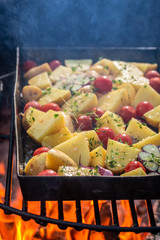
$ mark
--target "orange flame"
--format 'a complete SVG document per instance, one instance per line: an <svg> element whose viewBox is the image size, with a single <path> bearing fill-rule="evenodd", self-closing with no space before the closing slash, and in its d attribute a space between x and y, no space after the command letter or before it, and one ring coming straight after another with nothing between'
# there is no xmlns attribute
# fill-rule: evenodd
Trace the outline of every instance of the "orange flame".
<svg viewBox="0 0 160 240"><path fill-rule="evenodd" d="M9 215L5 215L3 211L0 208L0 240L30 240L37 239L35 240L50 239L56 239L55 233L58 239L58 234L60 234L62 239L73 240L71 239L79 240L83 239L86 240L90 239L95 240L100 239L102 240L106 238L104 232L98 233L100 232L85 230L77 231L69 227L65 230L60 230L57 225L52 224L48 224L47 227L42 227L33 220L27 221L22 221L21 217L13 214ZM82 215L82 223L89 224L95 224L95 220L94 205L93 201L81 201ZM128 227L132 225L132 220L128 201L119 201L119 206L122 210L118 212L120 221L120 226ZM74 222L76 222L76 207L75 202L69 201L64 201L63 204L64 216L64 220ZM58 205L56 201L46 201L46 215L51 218L58 219ZM119 236L120 240L143 240L142 235L133 233L120 233ZM22 207L22 196L20 188L18 188L15 199L11 201L11 206L21 210ZM40 215L40 202L28 202L28 212ZM104 219L106 220L102 219L101 224L106 226L112 224L112 215L110 214ZM0 184L0 202L3 203L4 199L5 190L1 182ZM99 201L100 216L103 208L107 202L105 201ZM0 170L1 174L6 172L3 164L0 164ZM109 201L107 206L109 207ZM138 219L140 225L140 219Z"/></svg>

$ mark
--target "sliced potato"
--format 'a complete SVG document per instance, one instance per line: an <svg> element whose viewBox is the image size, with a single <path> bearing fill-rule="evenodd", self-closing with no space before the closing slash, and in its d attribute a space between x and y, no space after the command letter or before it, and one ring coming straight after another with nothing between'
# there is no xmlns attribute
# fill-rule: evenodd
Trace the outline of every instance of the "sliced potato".
<svg viewBox="0 0 160 240"><path fill-rule="evenodd" d="M34 86L26 85L28 86L24 86L22 90L23 98L26 102L33 101L37 101L42 95L42 91L39 87L35 86Z"/></svg>
<svg viewBox="0 0 160 240"><path fill-rule="evenodd" d="M151 110L145 113L143 116L144 117L146 122L152 126L156 128L158 128L158 126L160 123L160 105Z"/></svg>
<svg viewBox="0 0 160 240"><path fill-rule="evenodd" d="M45 115L45 113L39 110L32 107L29 107L24 113L22 120L22 123L25 130L29 129L33 124L36 120Z"/></svg>
<svg viewBox="0 0 160 240"><path fill-rule="evenodd" d="M106 159L105 164L107 168L113 172L114 174L118 174L123 172L127 164L131 161L136 159L140 151L141 150L134 147L130 147L129 145L118 142L111 139L108 140Z"/></svg>
<svg viewBox="0 0 160 240"><path fill-rule="evenodd" d="M126 173L119 175L124 177L127 176L143 176L147 175L141 167L136 169L135 169Z"/></svg>
<svg viewBox="0 0 160 240"><path fill-rule="evenodd" d="M46 105L45 104L53 102L59 104L57 105L61 105L63 104L70 98L71 94L69 90L64 90L55 88L51 87L53 88L48 88L43 92L43 96L40 98L38 102L42 105Z"/></svg>
<svg viewBox="0 0 160 240"><path fill-rule="evenodd" d="M155 91L150 85L145 85L141 87L136 94L134 100L133 105L135 109L138 104L139 103L143 101L147 101L149 102L155 107L159 105L160 105L160 94Z"/></svg>
<svg viewBox="0 0 160 240"><path fill-rule="evenodd" d="M52 86L52 85L51 83L47 72L42 72L44 73L41 73L28 80L28 84L31 85L33 85L39 87L41 89L45 89Z"/></svg>
<svg viewBox="0 0 160 240"><path fill-rule="evenodd" d="M76 136L56 146L55 149L57 149L63 152L69 156L70 158L74 160L77 165L78 167L80 163L85 166L89 166L90 162L90 157L88 144L82 132Z"/></svg>
<svg viewBox="0 0 160 240"><path fill-rule="evenodd" d="M99 165L103 167L105 166L104 162L106 155L106 150L101 146L98 147L94 149L94 150L90 152L91 162L91 166L94 167L98 166Z"/></svg>
<svg viewBox="0 0 160 240"><path fill-rule="evenodd" d="M54 134L47 136L45 136L42 140L42 146L50 148L53 148L58 145L72 138L72 134L71 133L67 127L62 128L59 132L58 132Z"/></svg>
<svg viewBox="0 0 160 240"><path fill-rule="evenodd" d="M107 111L108 110L114 113L118 113L121 107L126 106L124 105L129 105L128 93L126 89L124 88L120 88L122 89L115 90L101 96L98 100L98 107L102 109L103 111Z"/></svg>
<svg viewBox="0 0 160 240"><path fill-rule="evenodd" d="M72 166L77 167L77 164L67 155L61 151L58 150L53 148L54 149L49 150L46 157L45 165L46 169L51 169L57 172L59 167L62 166Z"/></svg>
<svg viewBox="0 0 160 240"><path fill-rule="evenodd" d="M51 73L52 71L48 63L44 63L44 64L37 66L33 68L32 68L24 74L24 78L29 79L30 79L35 76L41 73L46 72Z"/></svg>
<svg viewBox="0 0 160 240"><path fill-rule="evenodd" d="M147 71L152 70L156 70L158 66L156 63L144 63L132 62L131 64L135 65L137 67L145 74Z"/></svg>
<svg viewBox="0 0 160 240"><path fill-rule="evenodd" d="M59 80L67 77L71 75L72 73L72 69L70 67L66 67L61 65L59 66L53 71L52 72L50 76L51 83L52 82L54 83Z"/></svg>
<svg viewBox="0 0 160 240"><path fill-rule="evenodd" d="M137 141L139 141L146 138L150 136L152 136L156 135L156 132L155 132L145 125L143 124L139 121L134 118L132 118L126 130L126 132L129 136L133 138Z"/></svg>
<svg viewBox="0 0 160 240"><path fill-rule="evenodd" d="M104 75L109 75L109 73L113 75L114 76L119 76L121 75L120 71L116 66L113 61L109 60L110 59L103 58L92 66L91 65L91 69L97 71L98 73L100 72L96 70L98 70L98 66L102 67L100 69L102 70L103 68L104 73L107 73ZM103 75L103 72L102 73Z"/></svg>
<svg viewBox="0 0 160 240"><path fill-rule="evenodd" d="M100 118L97 122L97 127L107 127L111 128L114 132L116 134L125 133L125 126L123 121L121 117L118 115L109 111L106 111Z"/></svg>
<svg viewBox="0 0 160 240"><path fill-rule="evenodd" d="M72 71L85 71L90 67L92 63L92 59L66 59L65 61L65 65L68 67L72 68Z"/></svg>
<svg viewBox="0 0 160 240"><path fill-rule="evenodd" d="M63 114L62 114L58 112L52 111L54 110L49 110L49 111L45 113L45 115L36 120L32 125L27 131L28 135L36 141L36 142L41 143L42 139L46 136L53 134L59 131L65 126L65 122Z"/></svg>
<svg viewBox="0 0 160 240"><path fill-rule="evenodd" d="M34 156L30 159L26 165L25 170L25 174L28 175L37 175L45 169L45 164L47 153L45 152L43 153L42 153L38 155Z"/></svg>
<svg viewBox="0 0 160 240"><path fill-rule="evenodd" d="M125 88L127 90L128 94L129 105L133 105L134 97L135 99L136 92L135 88L131 85L133 84L127 83L123 83L119 85L118 88Z"/></svg>
<svg viewBox="0 0 160 240"><path fill-rule="evenodd" d="M157 134L156 134L153 136L148 137L134 144L133 143L133 147L140 149L144 146L148 144L160 145L160 132Z"/></svg>
<svg viewBox="0 0 160 240"><path fill-rule="evenodd" d="M97 98L95 94L93 93L82 93L82 94L74 96L67 101L62 107L62 111L63 111L67 114L79 115L77 114L81 113L85 113L91 110L92 109L97 106Z"/></svg>

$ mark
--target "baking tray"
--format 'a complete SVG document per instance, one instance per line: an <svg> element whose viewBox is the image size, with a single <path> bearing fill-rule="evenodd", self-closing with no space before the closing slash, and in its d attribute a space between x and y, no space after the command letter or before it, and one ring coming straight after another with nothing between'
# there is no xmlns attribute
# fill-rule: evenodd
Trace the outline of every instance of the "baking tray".
<svg viewBox="0 0 160 240"><path fill-rule="evenodd" d="M21 174L21 171L24 167L24 163L28 161L32 154L34 149L38 147L27 135L24 130L21 123L21 112L23 111L24 103L21 95L21 91L24 85L27 84L23 78L20 71L20 66L25 60L30 59L34 60L39 64L50 61L54 59L59 59L63 64L65 59L83 59L92 58L94 63L101 57L105 57L114 60L118 60L142 62L157 63L160 65L160 49L156 48L119 48L121 49L113 48L23 48L21 49L17 48L17 59L16 78L14 95L15 107L16 147L17 145L17 174L24 199L28 201L57 200L108 200L131 199L160 199L160 176L151 176L123 177L115 176L111 177L97 176L88 177L84 176L69 177L63 176L46 176L41 177L37 176L26 176ZM32 145L33 150L30 149L30 145Z"/></svg>

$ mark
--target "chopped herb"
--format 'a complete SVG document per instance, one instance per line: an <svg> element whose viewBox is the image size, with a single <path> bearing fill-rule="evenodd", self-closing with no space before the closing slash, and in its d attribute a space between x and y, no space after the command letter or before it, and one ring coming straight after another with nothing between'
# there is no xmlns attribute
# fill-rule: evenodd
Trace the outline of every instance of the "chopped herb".
<svg viewBox="0 0 160 240"><path fill-rule="evenodd" d="M49 87L51 88L45 88L47 89L43 90L43 92L42 96L49 94L51 94L51 89L53 88Z"/></svg>
<svg viewBox="0 0 160 240"><path fill-rule="evenodd" d="M54 114L54 116L56 119L59 115L60 114Z"/></svg>

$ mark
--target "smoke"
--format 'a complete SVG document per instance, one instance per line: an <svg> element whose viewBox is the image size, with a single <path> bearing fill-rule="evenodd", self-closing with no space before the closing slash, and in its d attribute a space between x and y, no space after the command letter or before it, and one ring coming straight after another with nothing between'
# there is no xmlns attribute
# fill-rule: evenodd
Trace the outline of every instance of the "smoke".
<svg viewBox="0 0 160 240"><path fill-rule="evenodd" d="M69 0L52 0L22 1L0 1L0 8L2 14L0 18L1 22L1 43L10 48L17 46L15 45L24 46L94 46L115 46L119 47L130 46L158 46L160 42L160 36L159 32L160 26L160 17L159 12L160 6L160 2L155 0L143 0L139 1L123 0L105 0L98 1L90 0L71 1Z"/></svg>

